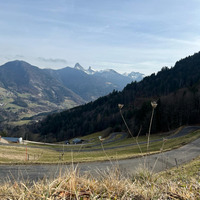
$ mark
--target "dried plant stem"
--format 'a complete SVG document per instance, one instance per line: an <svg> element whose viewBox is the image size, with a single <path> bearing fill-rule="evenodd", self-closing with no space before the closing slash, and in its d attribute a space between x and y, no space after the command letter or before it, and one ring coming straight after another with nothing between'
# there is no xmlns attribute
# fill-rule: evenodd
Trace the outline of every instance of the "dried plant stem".
<svg viewBox="0 0 200 200"><path fill-rule="evenodd" d="M122 113L121 108L120 110L120 114L124 122L124 124L125 124L128 131L132 138L135 139L136 143L139 149L141 154L143 153L141 148L138 142L138 138L142 129L142 126L140 126L140 129L137 136L135 137L137 138L134 138L134 137L128 126Z"/></svg>
<svg viewBox="0 0 200 200"><path fill-rule="evenodd" d="M149 152L149 148L150 138L151 128L153 119L154 111L154 106L152 109L152 113L150 121L149 129L148 133L147 146L147 155Z"/></svg>
<svg viewBox="0 0 200 200"><path fill-rule="evenodd" d="M101 140L101 146L104 153L112 165L113 165L113 164L110 158L106 152L103 145L103 142Z"/></svg>
<svg viewBox="0 0 200 200"><path fill-rule="evenodd" d="M161 155L163 153L164 145L166 141L167 140L163 138L163 141L162 146L160 150ZM151 171L151 175L152 174L154 170L156 165L159 158L159 155L156 159L156 160L153 167Z"/></svg>
<svg viewBox="0 0 200 200"><path fill-rule="evenodd" d="M136 139L136 143L139 149L141 154L143 153L141 148L138 142L138 138L142 129L142 126L140 126L140 131L139 129L138 136L137 134L135 141ZM143 155L142 154L142 156L143 156Z"/></svg>
<svg viewBox="0 0 200 200"><path fill-rule="evenodd" d="M148 153L149 155L149 150L150 138L151 128L154 114L154 110L157 106L157 104L154 100L152 103L151 101L152 108L152 112L150 121L148 134L147 143L147 148L146 157L144 163L144 167L146 167L147 157Z"/></svg>
<svg viewBox="0 0 200 200"><path fill-rule="evenodd" d="M125 125L126 125L126 127L130 135L134 138L133 135L130 130L123 116L121 109L120 108L120 113Z"/></svg>

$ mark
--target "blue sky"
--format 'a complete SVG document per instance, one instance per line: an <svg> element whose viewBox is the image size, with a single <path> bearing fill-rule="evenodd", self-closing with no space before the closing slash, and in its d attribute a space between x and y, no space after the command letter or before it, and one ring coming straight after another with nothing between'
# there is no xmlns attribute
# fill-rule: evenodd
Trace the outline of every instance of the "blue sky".
<svg viewBox="0 0 200 200"><path fill-rule="evenodd" d="M42 68L52 68L56 69L68 66L73 67L77 61L85 68L91 67L97 70L112 68L119 72L126 72L137 71L149 75L160 70L164 66L174 66L175 62L187 56L200 51L200 0L95 0L0 0L0 64L13 60L23 60Z"/></svg>

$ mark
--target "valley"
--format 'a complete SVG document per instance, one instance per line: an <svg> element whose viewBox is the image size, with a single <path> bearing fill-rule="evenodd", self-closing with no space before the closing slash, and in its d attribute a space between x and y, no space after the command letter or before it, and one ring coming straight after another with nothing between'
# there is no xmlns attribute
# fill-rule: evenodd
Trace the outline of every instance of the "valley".
<svg viewBox="0 0 200 200"><path fill-rule="evenodd" d="M12 61L0 67L0 121L13 125L19 125L26 124L34 120L37 121L48 114L65 110L75 107L90 101L96 100L98 97L103 96L115 89L120 90L128 83L135 80L140 80L143 78L142 74L138 73L132 79L127 75L123 75L119 74L113 70L108 71L103 74L105 72L97 72L93 71L90 73L86 71L77 63L74 68L68 67L59 70L41 69L26 62L22 61Z"/></svg>
<svg viewBox="0 0 200 200"><path fill-rule="evenodd" d="M10 92L10 91L3 88L0 88L1 98L0 96L1 105L0 103L1 120L2 122L6 121L8 124L12 124L19 125L25 123L25 124L29 122L33 119L33 120L37 120L41 119L41 117L51 113L52 112L58 112L59 110L68 109L77 106L77 104L71 100L67 98L59 105L56 104L47 100L41 100L35 95L36 96L29 94L31 93L23 93L23 94L15 92L16 93Z"/></svg>

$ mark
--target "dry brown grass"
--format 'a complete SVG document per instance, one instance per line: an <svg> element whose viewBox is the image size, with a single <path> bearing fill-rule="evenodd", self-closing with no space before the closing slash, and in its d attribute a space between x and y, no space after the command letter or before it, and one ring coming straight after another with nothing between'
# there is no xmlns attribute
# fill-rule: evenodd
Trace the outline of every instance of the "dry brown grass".
<svg viewBox="0 0 200 200"><path fill-rule="evenodd" d="M19 146L0 146L0 164L13 163L25 163L26 159L26 146L23 147ZM34 149L28 148L28 155L30 160L36 162L43 154L43 149ZM53 151L47 151L50 153Z"/></svg>
<svg viewBox="0 0 200 200"><path fill-rule="evenodd" d="M103 172L99 171L94 176L91 173L83 174L79 172L78 168L73 167L67 171L64 176L60 175L57 179L51 180L46 180L46 179L36 182L31 183L29 182L18 182L12 183L8 182L0 186L0 200L25 200L29 199L34 200L46 199L50 200L71 199L119 199L130 200L128 199L143 200L157 199L162 200L170 200L174 199L185 200L196 200L200 199L200 157L194 161L188 164L172 170L158 174L150 174L146 169L141 169L133 176L128 175L120 172L117 167Z"/></svg>

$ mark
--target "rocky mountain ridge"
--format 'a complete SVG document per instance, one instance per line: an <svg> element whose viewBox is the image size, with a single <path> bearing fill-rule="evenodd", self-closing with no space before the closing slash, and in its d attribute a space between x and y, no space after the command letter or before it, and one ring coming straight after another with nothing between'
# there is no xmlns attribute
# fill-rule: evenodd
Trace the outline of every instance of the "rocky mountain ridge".
<svg viewBox="0 0 200 200"><path fill-rule="evenodd" d="M90 66L86 74L84 67L77 63L74 68L68 67L59 70L45 69L41 69L26 62L15 60L17 61L12 61L0 66L0 121L18 121L22 119L29 119L36 114L36 116L58 110L67 109L83 104L89 101L92 101L113 91L114 90L120 90L122 86L117 85L120 83L125 86L127 83L126 81L122 82L120 79L121 77L117 72L113 74L119 76L118 80L112 77L113 72L95 72ZM131 79L127 80L130 84ZM108 73L107 76L104 75Z"/></svg>
<svg viewBox="0 0 200 200"><path fill-rule="evenodd" d="M122 90L127 84L135 81L139 81L143 79L144 75L138 72L133 72L129 73L126 75L121 74L112 69L102 70L99 71L92 69L91 65L87 70L78 63L76 63L74 67L74 68L70 67L66 67L61 69L56 70L48 69L44 69L52 76L60 81L64 85L73 91L80 96L86 101L92 101L98 98L99 97L106 95L114 90ZM135 73L135 77L130 75L134 73Z"/></svg>
<svg viewBox="0 0 200 200"><path fill-rule="evenodd" d="M104 74L108 73L117 74L115 75L120 76L124 78L127 78L127 81L137 81L137 82L142 80L145 76L145 75L139 72L133 72L127 73L127 72L122 74L112 69L98 70L94 70L90 65L88 69L83 68L79 63L76 63L74 67L75 69L80 70L88 74L94 75L99 74Z"/></svg>

